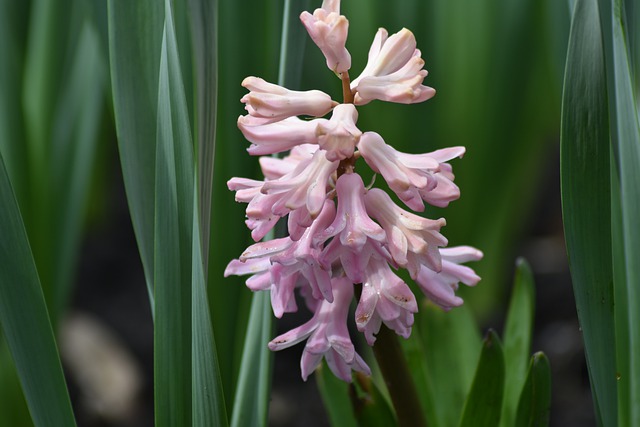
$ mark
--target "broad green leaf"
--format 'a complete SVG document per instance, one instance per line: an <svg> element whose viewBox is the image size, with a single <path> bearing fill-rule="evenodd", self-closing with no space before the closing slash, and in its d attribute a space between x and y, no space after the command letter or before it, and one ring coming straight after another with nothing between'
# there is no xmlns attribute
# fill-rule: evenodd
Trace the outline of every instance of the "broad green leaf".
<svg viewBox="0 0 640 427"><path fill-rule="evenodd" d="M640 251L640 229L637 222L640 209L640 126L638 114L637 96L632 71L632 65L628 49L629 44L624 11L624 3L620 0L612 0L611 8L612 26L612 42L613 72L608 74L611 97L610 108L613 146L619 179L621 224L625 269L625 282L615 281L616 295L625 294L622 298L616 301L616 305L627 305L623 309L628 315L627 324L618 329L616 339L626 341L623 345L623 349L628 352L628 366L623 367L628 373L629 383L620 396L621 400L627 404L628 413L621 416L621 420L633 425L640 425L640 331L637 327L640 321L640 263L637 258ZM618 315L616 321L622 321ZM623 290L617 291L620 286Z"/></svg>
<svg viewBox="0 0 640 427"><path fill-rule="evenodd" d="M153 248L155 195L154 191L156 148L158 86L159 70L164 18L164 7L162 1L147 1L109 0L109 44L111 75L115 118L120 158L129 207L151 301L153 294L154 252Z"/></svg>
<svg viewBox="0 0 640 427"><path fill-rule="evenodd" d="M337 427L357 427L358 424L354 416L350 395L350 385L336 377L324 362L315 372L315 377L322 400L332 426Z"/></svg>
<svg viewBox="0 0 640 427"><path fill-rule="evenodd" d="M509 427L513 425L520 393L527 377L527 365L529 359L534 317L535 292L532 272L525 259L517 259L517 264L512 294L507 315L504 337L505 375L505 386L500 425L504 427Z"/></svg>
<svg viewBox="0 0 640 427"><path fill-rule="evenodd" d="M394 412L376 384L371 377L366 376L360 373L354 373L353 378L353 383L349 385L350 389L350 400L353 407L353 413L359 426L369 426L392 427L398 425ZM339 423L335 426L341 426L345 424ZM330 402L336 404L334 400Z"/></svg>
<svg viewBox="0 0 640 427"><path fill-rule="evenodd" d="M38 426L64 427L75 425L73 414L47 309L22 219L4 164L4 160L0 157L0 232L3 237L0 241L0 259L2 263L0 267L0 324L6 341L16 366L33 421Z"/></svg>
<svg viewBox="0 0 640 427"><path fill-rule="evenodd" d="M614 372L616 367L614 317L611 234L609 163L609 142L606 77L601 27L596 0L584 0L576 3L574 11L566 65L563 102L561 138L561 180L563 215L567 248L578 314L583 334L596 411L602 425L616 426L616 385Z"/></svg>
<svg viewBox="0 0 640 427"><path fill-rule="evenodd" d="M190 425L192 412L192 274L193 262L192 255L194 224L194 169L193 148L186 102L182 80L170 0L165 0L165 18L159 76L156 160L154 266L154 301L155 307L154 356L155 420L157 426Z"/></svg>
<svg viewBox="0 0 640 427"><path fill-rule="evenodd" d="M509 424L521 427L544 427L548 426L551 400L551 373L548 358L541 352L532 356L525 384L520 396L515 424Z"/></svg>
<svg viewBox="0 0 640 427"><path fill-rule="evenodd" d="M271 383L271 373L272 357L268 349L267 344L272 337L272 317L269 292L258 292L253 294L240 371L234 401L231 423L231 427L256 426L267 426L268 405Z"/></svg>
<svg viewBox="0 0 640 427"><path fill-rule="evenodd" d="M467 397L461 419L460 427L486 427L499 425L504 387L505 371L504 358L502 346L496 333L490 330L484 340L480 357L471 389Z"/></svg>
<svg viewBox="0 0 640 427"><path fill-rule="evenodd" d="M430 425L446 427L454 427L458 425L464 404L473 380L482 342L476 323L467 304L447 312L430 303L423 303L417 316L412 337L403 343L408 362L416 379L416 385L422 406ZM411 342L420 339L420 346L414 349L410 349L418 344Z"/></svg>

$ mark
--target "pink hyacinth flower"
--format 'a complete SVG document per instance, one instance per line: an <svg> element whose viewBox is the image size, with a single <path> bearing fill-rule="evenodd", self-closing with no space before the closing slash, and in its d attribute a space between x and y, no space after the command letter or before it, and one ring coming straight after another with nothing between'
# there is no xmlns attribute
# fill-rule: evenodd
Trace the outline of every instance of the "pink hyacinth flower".
<svg viewBox="0 0 640 427"><path fill-rule="evenodd" d="M376 339L374 335L378 333L382 322L398 334L406 338L410 336L414 313L418 311L417 303L415 297L406 283L393 273L386 261L377 257L371 257L365 275L365 280L363 284L361 297L355 312L356 322L358 330L364 332L368 345L373 345Z"/></svg>
<svg viewBox="0 0 640 427"><path fill-rule="evenodd" d="M244 135L252 144L247 150L251 155L266 155L273 154L289 150L298 145L303 144L317 144L316 128L319 122L327 120L323 119L317 119L309 121L303 120L296 117L291 117L277 122L271 123L256 122L254 117L249 116L240 116L238 119L238 127Z"/></svg>
<svg viewBox="0 0 640 427"><path fill-rule="evenodd" d="M240 178L232 178L227 184L229 189L236 192L236 201L248 203L246 211L247 218L246 224L252 231L252 238L256 241L261 240L275 225L280 218L286 216L289 212L304 207L311 217L315 218L320 212L326 198L326 190L331 174L338 168L338 162L328 162L324 150L318 150L313 156L302 161L290 172L274 180L262 181Z"/></svg>
<svg viewBox="0 0 640 427"><path fill-rule="evenodd" d="M414 280L423 264L435 271L441 271L441 260L439 247L446 246L447 240L440 232L441 227L447 224L444 218L437 220L431 220L414 214L398 207L384 191L379 189L370 189L365 196L365 203L367 211L382 227L385 231L387 236L386 244L393 259L399 266L407 268Z"/></svg>
<svg viewBox="0 0 640 427"><path fill-rule="evenodd" d="M356 108L353 104L340 104L334 108L332 116L329 121L319 123L316 130L318 138L318 144L322 149L326 150L327 159L333 161L353 157L355 147L359 140L362 133L356 126L358 115Z"/></svg>
<svg viewBox="0 0 640 427"><path fill-rule="evenodd" d="M325 268L319 259L321 254L322 248L314 243L314 238L320 231L325 229L333 220L335 216L335 208L333 200L326 200L320 214L304 232L300 239L294 242L287 248L271 258L271 261L285 266L282 274L289 275L295 272L300 272L307 281L311 287L313 297L317 299L324 299L330 302L334 301L330 280L331 276L330 269Z"/></svg>
<svg viewBox="0 0 640 427"><path fill-rule="evenodd" d="M351 66L351 57L345 46L348 32L348 21L345 16L340 15L340 0L324 0L321 8L315 10L313 15L305 11L301 13L300 18L314 43L320 48L326 60L327 67L335 73L338 74L349 70Z"/></svg>
<svg viewBox="0 0 640 427"><path fill-rule="evenodd" d="M256 77L246 77L241 85L251 91L240 100L246 104L245 108L251 116L264 120L264 124L275 122L294 116L304 115L320 117L328 113L337 103L328 95L318 90L302 91L293 91Z"/></svg>
<svg viewBox="0 0 640 427"><path fill-rule="evenodd" d="M347 382L351 382L351 371L353 370L370 375L370 370L366 363L356 352L347 328L347 319L350 303L353 296L353 284L344 277L332 279L335 300L331 303L324 301L316 306L316 310L312 318L304 324L272 340L268 345L271 350L276 351L290 347L307 339L301 362L302 377L305 381L320 363L324 356L332 372L338 377Z"/></svg>
<svg viewBox="0 0 640 427"><path fill-rule="evenodd" d="M406 205L416 211L424 211L423 199L428 202L433 200L440 206L444 207L451 201L459 198L459 188L447 177L452 177L450 166L443 163L456 157L462 157L465 151L464 147L454 147L423 154L409 154L398 151L386 144L380 135L374 132L365 132L361 137L358 146L359 151L369 166L376 172L382 175L390 187ZM431 193L436 190L436 197L431 197Z"/></svg>
<svg viewBox="0 0 640 427"><path fill-rule="evenodd" d="M480 278L471 268L459 264L471 261L478 261L483 257L483 253L475 248L467 246L460 246L440 250L442 258L442 270L437 273L430 269L425 267L421 269L416 279L416 281L423 292L429 299L441 307L446 310L463 304L463 300L454 294L461 282L468 286L474 286L479 282Z"/></svg>
<svg viewBox="0 0 640 427"><path fill-rule="evenodd" d="M335 220L321 233L316 236L316 240L320 242L326 241L328 238L336 236L342 246L348 247L355 251L360 251L369 238L382 243L386 236L384 231L379 225L369 218L364 203L365 188L361 177L357 174L344 174L337 180L336 187L338 206Z"/></svg>
<svg viewBox="0 0 640 427"><path fill-rule="evenodd" d="M259 161L263 175L266 179L271 180L277 179L287 174L292 172L301 161L310 159L318 149L318 145L308 144L302 144L293 147L288 155L282 158L267 156L260 157Z"/></svg>
<svg viewBox="0 0 640 427"><path fill-rule="evenodd" d="M363 105L375 99L406 104L422 102L429 99L435 95L435 89L421 84L427 75L427 71L423 69L424 63L420 52L416 47L416 42L414 34L405 28L390 37L384 28L380 28L377 32L369 52L368 63L359 77L352 81L351 89L356 92L355 99L355 105Z"/></svg>

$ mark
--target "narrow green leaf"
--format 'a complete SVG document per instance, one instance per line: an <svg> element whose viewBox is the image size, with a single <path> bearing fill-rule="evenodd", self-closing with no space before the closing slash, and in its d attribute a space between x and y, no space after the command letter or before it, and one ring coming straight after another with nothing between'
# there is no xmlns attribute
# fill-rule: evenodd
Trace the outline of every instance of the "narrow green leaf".
<svg viewBox="0 0 640 427"><path fill-rule="evenodd" d="M272 316L270 304L270 297L268 292L258 292L253 294L241 365L240 374L238 379L231 421L231 427L256 426L267 426L268 405L270 390L272 357L267 346L272 334Z"/></svg>
<svg viewBox="0 0 640 427"><path fill-rule="evenodd" d="M611 212L609 170L609 139L606 77L600 17L596 0L577 1L574 11L566 64L563 100L561 139L561 181L563 216L568 255L579 319L582 329L595 406L601 425L616 426L617 399L615 375L616 367L614 317L611 234Z"/></svg>
<svg viewBox="0 0 640 427"><path fill-rule="evenodd" d="M416 376L415 382L422 405L430 425L446 427L454 427L458 425L463 407L473 380L482 342L476 323L467 304L446 312L432 304L426 303L421 306L414 327L414 334L411 339L403 342L408 362ZM410 342L418 338L422 344L411 352L407 350L416 343Z"/></svg>
<svg viewBox="0 0 640 427"><path fill-rule="evenodd" d="M625 290L615 294L625 293L624 297L616 301L616 305L623 304L628 317L627 322L618 333L615 339L626 341L623 348L628 351L628 374L629 382L626 395L619 396L627 402L629 412L625 421L630 425L640 425L640 330L636 327L640 322L640 263L637 258L640 251L640 228L637 223L640 206L640 126L638 112L637 98L628 47L629 44L624 12L624 3L620 0L612 0L612 41L613 73L608 76L613 79L611 110L612 137L620 187L620 207L625 269L625 282L615 281L615 288L620 287Z"/></svg>
<svg viewBox="0 0 640 427"><path fill-rule="evenodd" d="M486 427L499 425L504 386L505 371L503 349L497 334L490 330L484 340L481 353L473 383L465 404L460 423L460 427Z"/></svg>
<svg viewBox="0 0 640 427"><path fill-rule="evenodd" d="M520 393L527 377L527 367L532 337L534 314L535 294L533 276L527 261L521 258L517 262L513 289L508 311L504 335L505 375L505 388L500 425L504 427L512 427L514 421Z"/></svg>
<svg viewBox="0 0 640 427"><path fill-rule="evenodd" d="M158 81L164 19L164 7L161 1L147 1L109 0L109 47L114 110L120 158L129 207L151 301L153 294L153 280L154 266L153 262L154 208L154 189L156 149Z"/></svg>
<svg viewBox="0 0 640 427"><path fill-rule="evenodd" d="M350 386L350 398L358 425L365 426L393 427L399 425L394 412L391 408L389 402L385 399L380 390L371 377L368 377L360 373L356 373L352 376L354 381ZM344 424L340 423L336 426L341 426Z"/></svg>
<svg viewBox="0 0 640 427"><path fill-rule="evenodd" d="M509 424L521 427L544 427L548 426L551 400L551 374L549 362L544 353L539 352L532 356L525 384L520 396L515 424Z"/></svg>
<svg viewBox="0 0 640 427"><path fill-rule="evenodd" d="M202 249L203 259L208 260L209 256L209 247L213 175L215 151L217 102L218 94L218 48L217 44L218 18L218 1L189 0L189 7L191 23L191 36L193 51L195 112L195 129L194 134L198 156L198 182L200 210L199 214L200 228L202 232ZM208 262L204 271L205 279L208 274Z"/></svg>
<svg viewBox="0 0 640 427"><path fill-rule="evenodd" d="M353 412L350 396L350 385L339 379L329 370L325 361L315 372L315 378L326 410L332 426L337 427L357 427L358 425Z"/></svg>
<svg viewBox="0 0 640 427"><path fill-rule="evenodd" d="M197 189L194 189L194 197L193 222L194 228L192 250L193 255L192 268L192 340L192 422L194 426L227 426L228 422L218 364L216 347L211 323L203 265L202 248L200 241L200 234L197 202L198 198Z"/></svg>
<svg viewBox="0 0 640 427"><path fill-rule="evenodd" d="M192 338L192 259L194 204L194 168L193 149L186 102L182 80L170 0L165 0L165 19L159 72L156 163L154 277L155 316L154 339L155 421L157 426L190 425L192 412Z"/></svg>
<svg viewBox="0 0 640 427"><path fill-rule="evenodd" d="M0 421L0 425L13 426L27 426L33 424L25 398L21 386L19 377L8 347L2 335L2 329L0 326Z"/></svg>
<svg viewBox="0 0 640 427"><path fill-rule="evenodd" d="M18 372L33 421L38 426L66 427L75 425L75 423L52 328L22 219L1 154L0 157L0 233L0 259L2 263L0 267L0 323Z"/></svg>
<svg viewBox="0 0 640 427"><path fill-rule="evenodd" d="M78 36L78 41L70 67L69 74L61 90L54 118L51 140L51 153L50 158L52 177L49 184L57 196L53 205L52 220L56 230L52 232L53 263L52 282L54 299L52 316L58 317L67 305L73 281L89 190L96 159L96 153L105 104L106 63L96 28L86 18Z"/></svg>
<svg viewBox="0 0 640 427"><path fill-rule="evenodd" d="M0 61L3 65L0 69L0 123L0 151L5 159L6 167L22 211L29 211L28 183L29 175L27 171L27 153L25 141L24 120L22 108L17 108L22 102L22 96L24 56L27 22L27 2L16 2L8 0L1 0L0 5Z"/></svg>

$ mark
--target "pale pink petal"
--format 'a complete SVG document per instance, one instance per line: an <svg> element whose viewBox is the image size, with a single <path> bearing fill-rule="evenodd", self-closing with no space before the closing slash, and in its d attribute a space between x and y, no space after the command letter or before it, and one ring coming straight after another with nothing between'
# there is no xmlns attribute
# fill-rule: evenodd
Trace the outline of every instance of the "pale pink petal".
<svg viewBox="0 0 640 427"><path fill-rule="evenodd" d="M252 144L247 150L251 155L267 155L289 150L298 145L303 144L317 144L316 126L327 119L302 120L296 117L292 117L273 123L262 124L256 125L245 116L240 116L238 120L238 126L243 134Z"/></svg>
<svg viewBox="0 0 640 427"><path fill-rule="evenodd" d="M356 108L353 104L341 104L335 107L331 119L327 122L319 123L316 132L318 136L318 145L326 151L327 159L331 161L340 160L351 157L362 133L356 126L358 115Z"/></svg>
<svg viewBox="0 0 640 427"><path fill-rule="evenodd" d="M265 81L256 77L246 77L241 85L250 90L240 101L246 104L245 108L252 117L263 119L263 124L275 122L294 116L304 115L320 117L328 113L336 104L329 95L317 90L305 91L293 91Z"/></svg>
<svg viewBox="0 0 640 427"><path fill-rule="evenodd" d="M338 74L347 71L351 66L351 57L345 46L348 32L348 20L339 12L339 1L335 0L325 0L321 8L315 10L313 15L305 11L300 16L301 21L307 30L311 38L320 49L325 57L328 68Z"/></svg>

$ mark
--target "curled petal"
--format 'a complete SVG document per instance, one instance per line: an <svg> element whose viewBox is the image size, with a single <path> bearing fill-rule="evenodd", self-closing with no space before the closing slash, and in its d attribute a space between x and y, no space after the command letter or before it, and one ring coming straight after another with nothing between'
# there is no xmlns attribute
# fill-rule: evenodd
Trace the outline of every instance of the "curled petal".
<svg viewBox="0 0 640 427"><path fill-rule="evenodd" d="M273 123L257 124L247 116L240 116L238 119L238 126L243 134L252 144L247 150L251 155L264 155L277 153L289 150L298 145L303 144L317 144L316 128L318 124L327 119L316 119L309 121L302 120L296 117L292 117Z"/></svg>
<svg viewBox="0 0 640 427"><path fill-rule="evenodd" d="M369 218L364 205L364 197L365 191L364 184L361 177L356 174L344 174L337 180L336 187L338 203L338 209L334 222L322 233L318 235L317 240L322 241L334 236L339 236L340 241L343 246L347 246L357 251L362 249L368 238L381 242L385 241L385 232L381 227Z"/></svg>
<svg viewBox="0 0 640 427"><path fill-rule="evenodd" d="M345 46L348 32L348 21L345 16L340 15L340 0L324 0L321 8L315 10L313 15L305 11L299 16L302 22L314 42L321 50L326 60L327 67L337 74L347 71L351 66L351 57Z"/></svg>
<svg viewBox="0 0 640 427"><path fill-rule="evenodd" d="M447 240L439 231L447 222L442 218L438 220L432 220L418 216L397 206L383 190L371 188L365 197L365 203L368 213L378 221L387 234L387 246L391 255L397 264L408 269L412 278L416 277L421 265L428 265L431 269L439 271L441 267L439 247L446 246Z"/></svg>
<svg viewBox="0 0 640 427"><path fill-rule="evenodd" d="M331 119L327 122L323 122L318 124L316 131L318 138L318 145L326 151L327 159L331 161L340 160L353 156L355 147L359 140L362 133L356 126L358 115L356 108L353 104L339 104L334 110Z"/></svg>
<svg viewBox="0 0 640 427"><path fill-rule="evenodd" d="M481 259L483 255L481 251L468 246L456 247L441 249L442 263L442 271L436 272L426 267L422 268L417 276L416 281L425 295L435 303L444 309L449 309L453 307L462 305L463 300L454 294L461 282L469 286L474 286L478 283L480 279L471 268L459 264L463 262L474 261Z"/></svg>
<svg viewBox="0 0 640 427"><path fill-rule="evenodd" d="M382 175L390 187L407 206L417 211L424 211L424 201L432 202L437 206L445 206L455 197L459 196L459 192L451 180L453 176L450 165L443 163L444 159L449 160L450 155L462 156L464 152L464 147L456 147L451 149L435 151L436 157L432 157L431 153L421 154L411 154L400 152L385 143L381 136L374 132L365 132L360 139L358 146L359 151L369 166L376 172Z"/></svg>
<svg viewBox="0 0 640 427"><path fill-rule="evenodd" d="M427 75L427 71L423 69L424 63L420 52L416 47L416 41L412 32L404 29L388 38L387 30L381 28L377 32L369 52L369 60L364 70L351 84L351 90L355 92L355 105L363 105L375 99L408 104L422 102L434 96L436 90L421 84Z"/></svg>
<svg viewBox="0 0 640 427"><path fill-rule="evenodd" d="M365 273L365 279L361 296L355 314L358 330L363 331L370 346L375 342L374 334L378 333L381 323L384 323L398 334L406 338L410 335L411 327L413 323L413 313L418 312L417 303L415 297L407 285L397 276L391 270L387 262L376 257L372 257Z"/></svg>
<svg viewBox="0 0 640 427"><path fill-rule="evenodd" d="M245 108L252 117L263 119L263 124L275 122L294 116L303 115L321 117L328 113L336 104L329 95L317 90L305 91L293 91L265 81L256 77L246 77L241 85L251 91L240 100L246 104Z"/></svg>

